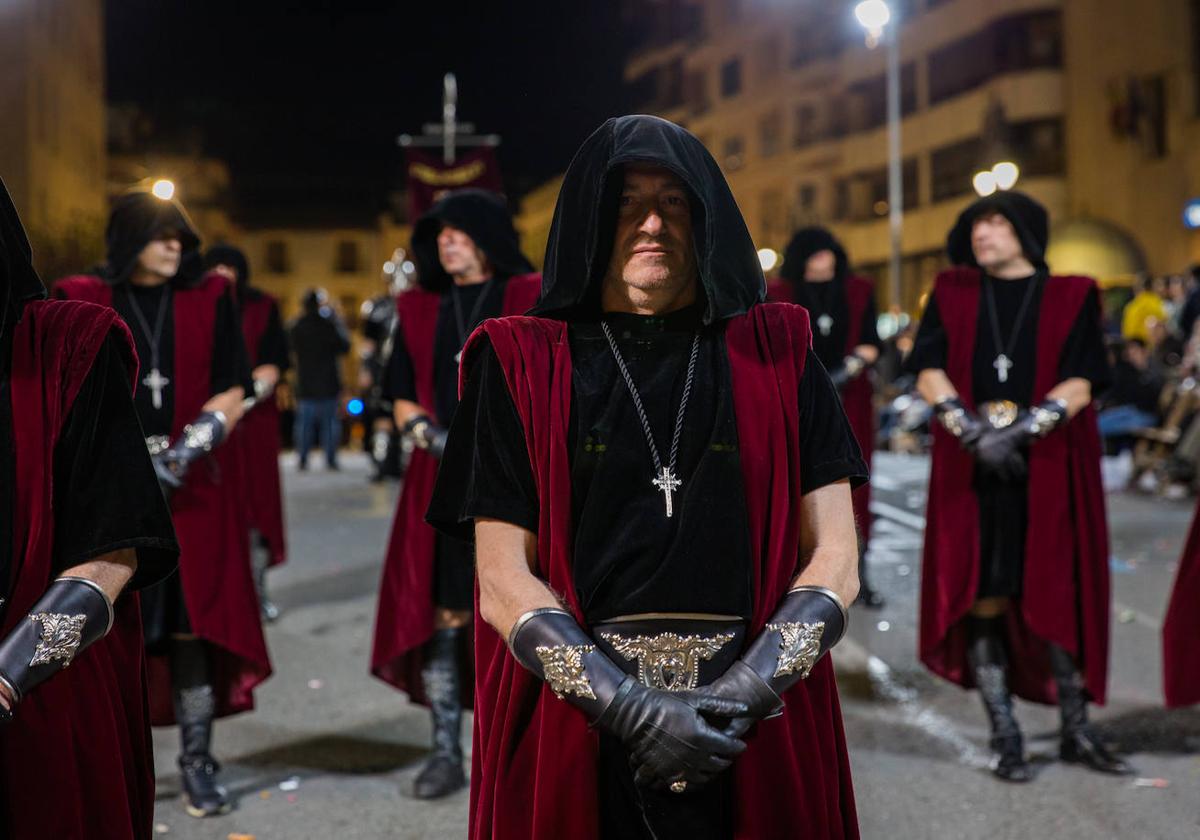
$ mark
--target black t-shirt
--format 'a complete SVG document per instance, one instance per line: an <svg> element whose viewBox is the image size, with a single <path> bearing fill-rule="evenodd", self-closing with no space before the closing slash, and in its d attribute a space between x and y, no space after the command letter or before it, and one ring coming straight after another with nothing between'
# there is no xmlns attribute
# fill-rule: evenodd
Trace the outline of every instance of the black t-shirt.
<svg viewBox="0 0 1200 840"><path fill-rule="evenodd" d="M573 322L568 330L573 366L569 451L572 488L575 586L588 623L644 612L700 612L748 616L752 603L749 534L729 363L722 326L701 327L698 309L689 309L660 318L610 313L606 316L642 399L661 457L667 462L693 338L700 329L700 348L675 471L684 484L674 497L675 517L666 519L663 493L651 484L654 470L643 427L598 321ZM443 530L469 540L474 517L500 519L537 533L539 505L521 423L494 352L487 346L475 364L452 427L428 519ZM818 360L810 356L799 386L802 493L845 478L861 484L868 474L831 381Z"/></svg>
<svg viewBox="0 0 1200 840"><path fill-rule="evenodd" d="M129 378L117 341L111 337L105 341L68 414L55 449L53 503L55 531L51 576L107 553L127 548L137 549L138 567L130 588L141 588L162 579L175 567L179 552L168 508L151 465L129 387ZM0 345L0 534L12 535L15 474L8 347ZM0 590L9 586L13 547L9 538L0 539Z"/></svg>
<svg viewBox="0 0 1200 840"><path fill-rule="evenodd" d="M439 305L434 342L434 406L423 406L426 410L433 411L442 423L449 423L458 405L458 355L473 330L486 319L502 315L506 278L495 278L489 282L463 286L453 286L442 295ZM404 323L398 323L396 338L384 378L383 399L419 403L412 359L404 342Z"/></svg>
<svg viewBox="0 0 1200 840"><path fill-rule="evenodd" d="M796 284L796 302L804 306L810 314L814 350L826 369L834 369L840 366L845 356L849 330L849 306L847 298L845 281L835 279L828 282L804 282ZM883 349L877 331L877 312L873 296L868 301L861 316L857 346L868 345Z"/></svg>
<svg viewBox="0 0 1200 840"><path fill-rule="evenodd" d="M985 277L982 282L991 284L995 297L1002 348L997 343L986 289L981 292L977 319L975 348L972 360L973 398L976 404L993 400L1008 400L1027 406L1032 400L1037 363L1036 354L1038 320L1046 278L1042 274L1015 280L997 280ZM1070 330L1058 361L1058 381L1079 377L1091 381L1094 396L1098 395L1110 385L1111 377L1102 333L1098 295L1094 290L1087 298ZM905 368L914 374L927 369L946 369L948 344L935 293L930 297ZM1012 363L1006 381L1001 382L995 360L1002 350ZM1027 292L1032 295L1024 316L1019 315Z"/></svg>
<svg viewBox="0 0 1200 840"><path fill-rule="evenodd" d="M171 435L174 416L174 284L152 287L143 287L123 282L113 288L113 306L130 328L140 361L138 387L133 400L146 435ZM210 395L218 394L239 385L251 392L252 384L238 313L232 290L228 290L218 299L214 331L213 355L210 363L211 379ZM163 306L168 307L162 315L162 326L157 358L159 374L169 382L162 389L161 407L156 408L153 401L154 389L146 383L153 371L155 358L152 339Z"/></svg>

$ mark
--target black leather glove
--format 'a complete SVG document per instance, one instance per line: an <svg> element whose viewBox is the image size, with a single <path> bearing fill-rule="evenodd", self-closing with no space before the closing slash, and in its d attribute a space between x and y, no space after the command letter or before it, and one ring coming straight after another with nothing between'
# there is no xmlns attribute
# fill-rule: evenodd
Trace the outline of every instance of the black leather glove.
<svg viewBox="0 0 1200 840"><path fill-rule="evenodd" d="M1014 481L1024 478L1028 471L1028 467L1024 448L1032 436L1029 415L1025 412L1021 412L1012 424L1002 429L990 429L984 432L974 449L976 461L980 468L1006 481Z"/></svg>
<svg viewBox="0 0 1200 840"><path fill-rule="evenodd" d="M601 652L568 612L546 607L521 616L509 636L509 647L519 662L549 685L556 695L580 709L592 724L610 732L624 744L637 771L634 778L642 785L669 786L678 791L692 785L701 785L731 765L732 759L746 748L744 742L724 734L705 720L704 715L728 719L748 714L748 708L744 702L711 696L702 691L672 693L648 688L621 670Z"/></svg>
<svg viewBox="0 0 1200 840"><path fill-rule="evenodd" d="M799 586L788 593L760 635L733 666L703 691L725 698L739 700L747 704L747 714L730 718L723 729L726 734L739 739L758 721L779 713L784 705L781 695L809 674L818 660L842 638L848 625L848 613L838 596L824 587Z"/></svg>
<svg viewBox="0 0 1200 840"><path fill-rule="evenodd" d="M14 706L35 687L69 665L76 655L108 633L113 621L113 606L98 584L82 577L64 576L54 581L29 613L0 644L0 681L8 688ZM0 708L0 724L11 720L14 712Z"/></svg>
<svg viewBox="0 0 1200 840"><path fill-rule="evenodd" d="M410 438L416 446L427 451L434 457L440 460L444 452L449 431L444 427L437 425L429 415L418 415L405 423L402 432Z"/></svg>
<svg viewBox="0 0 1200 840"><path fill-rule="evenodd" d="M164 492L168 496L183 485L192 464L209 453L223 442L226 436L227 422L225 415L218 411L205 411L184 428L181 437L171 443L165 451L152 457L157 475Z"/></svg>
<svg viewBox="0 0 1200 840"><path fill-rule="evenodd" d="M844 358L840 365L830 371L830 379L836 388L840 389L850 382L858 378L865 370L867 366L866 361L856 354L852 353Z"/></svg>
<svg viewBox="0 0 1200 840"><path fill-rule="evenodd" d="M972 451L986 430L990 427L976 414L967 408L958 397L949 397L938 402L934 407L936 417L945 430L955 437L966 450Z"/></svg>

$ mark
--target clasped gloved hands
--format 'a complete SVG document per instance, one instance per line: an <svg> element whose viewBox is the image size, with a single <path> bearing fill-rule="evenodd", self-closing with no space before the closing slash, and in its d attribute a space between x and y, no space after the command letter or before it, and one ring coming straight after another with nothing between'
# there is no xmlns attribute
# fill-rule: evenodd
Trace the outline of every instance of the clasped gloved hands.
<svg viewBox="0 0 1200 840"><path fill-rule="evenodd" d="M1033 435L1029 427L1029 413L1021 412L1013 423L1001 429L990 429L984 432L974 447L974 453L977 463L981 469L1005 481L1017 481L1024 478L1028 472L1027 458L1025 448Z"/></svg>
<svg viewBox="0 0 1200 840"><path fill-rule="evenodd" d="M733 759L745 749L744 741L720 731L706 716L721 720L748 716L750 708L742 701L713 696L706 691L672 693L646 687L624 672L602 653L567 611L549 608L531 611L519 619L509 634L509 648L520 663L548 684L557 697L581 709L591 725L602 728L620 740L628 752L638 785L680 791L702 785L730 766Z"/></svg>

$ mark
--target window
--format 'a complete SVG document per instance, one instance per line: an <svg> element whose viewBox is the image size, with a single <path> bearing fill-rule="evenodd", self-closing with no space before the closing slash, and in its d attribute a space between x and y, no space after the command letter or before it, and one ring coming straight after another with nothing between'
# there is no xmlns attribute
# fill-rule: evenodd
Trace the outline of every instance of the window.
<svg viewBox="0 0 1200 840"><path fill-rule="evenodd" d="M782 113L776 110L762 117L759 122L760 154L765 158L774 156L781 150L783 129Z"/></svg>
<svg viewBox="0 0 1200 840"><path fill-rule="evenodd" d="M745 164L744 149L744 142L742 136L733 136L725 139L722 150L722 165L728 171L734 171L740 169Z"/></svg>
<svg viewBox="0 0 1200 840"><path fill-rule="evenodd" d="M863 131L877 128L886 122L887 105L886 92L886 77L882 75L852 84L846 91L847 126L849 131ZM916 111L917 106L915 65L911 63L902 66L900 86L901 112L904 117Z"/></svg>
<svg viewBox="0 0 1200 840"><path fill-rule="evenodd" d="M738 57L727 61L722 65L720 73L720 80L721 94L723 98L733 97L740 93L742 85L741 70L741 61Z"/></svg>
<svg viewBox="0 0 1200 840"><path fill-rule="evenodd" d="M795 26L792 32L791 47L789 57L789 65L794 68L825 59L835 58L841 53L850 38L858 38L861 43L861 29L855 24L845 24L845 19L840 16L823 13L811 18Z"/></svg>
<svg viewBox="0 0 1200 840"><path fill-rule="evenodd" d="M1019 122L1010 127L1010 139L1014 158L1019 165L1022 175L1032 176L1060 175L1065 173L1064 138L1062 119L1052 118Z"/></svg>
<svg viewBox="0 0 1200 840"><path fill-rule="evenodd" d="M940 201L969 193L973 190L972 181L974 174L980 170L983 145L980 138L974 137L934 150L931 154L931 195L934 202Z"/></svg>
<svg viewBox="0 0 1200 840"><path fill-rule="evenodd" d="M688 71L683 80L683 97L691 115L696 116L703 114L708 111L711 105L709 96L707 71L702 70Z"/></svg>
<svg viewBox="0 0 1200 840"><path fill-rule="evenodd" d="M796 198L793 213L793 226L798 226L815 223L819 216L817 209L817 186L813 184L802 184L797 187Z"/></svg>
<svg viewBox="0 0 1200 840"><path fill-rule="evenodd" d="M290 272L287 243L281 240L267 241L265 258L266 268L269 273L281 274Z"/></svg>
<svg viewBox="0 0 1200 840"><path fill-rule="evenodd" d="M836 199L835 216L842 221L871 221L888 215L888 177L887 166L855 173L838 180L836 184ZM902 161L903 205L906 210L915 208L919 202L918 168L916 159L912 158Z"/></svg>
<svg viewBox="0 0 1200 840"><path fill-rule="evenodd" d="M802 148L816 142L819 138L819 134L817 122L818 114L816 105L812 103L803 103L795 107L792 140L793 148Z"/></svg>
<svg viewBox="0 0 1200 840"><path fill-rule="evenodd" d="M789 233L790 221L786 212L783 193L778 189L768 189L761 194L760 201L760 222L759 227L760 237L759 242L764 245L781 243Z"/></svg>
<svg viewBox="0 0 1200 840"><path fill-rule="evenodd" d="M779 74L781 67L781 47L778 37L772 37L763 40L759 45L757 60L759 68L759 79L764 82L771 81Z"/></svg>
<svg viewBox="0 0 1200 840"><path fill-rule="evenodd" d="M338 273L357 273L360 269L358 242L350 240L345 240L338 242L335 269Z"/></svg>
<svg viewBox="0 0 1200 840"><path fill-rule="evenodd" d="M930 102L935 103L972 89L1000 74L1043 68L1061 68L1061 14L1057 11L1025 13L1004 18L973 34L929 54Z"/></svg>

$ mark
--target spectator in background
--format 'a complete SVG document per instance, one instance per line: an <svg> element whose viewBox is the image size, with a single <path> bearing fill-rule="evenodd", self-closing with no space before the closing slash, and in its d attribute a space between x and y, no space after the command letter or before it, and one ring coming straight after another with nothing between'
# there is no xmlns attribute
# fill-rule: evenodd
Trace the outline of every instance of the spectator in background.
<svg viewBox="0 0 1200 840"><path fill-rule="evenodd" d="M1179 316L1179 326L1184 342L1189 341L1192 337L1197 319L1200 315L1200 264L1193 264L1184 276L1188 287L1187 296Z"/></svg>
<svg viewBox="0 0 1200 840"><path fill-rule="evenodd" d="M1106 439L1125 437L1137 430L1159 425L1159 402L1164 384L1163 378L1150 366L1150 354L1145 342L1137 338L1125 341L1113 371L1113 385L1105 397L1105 406L1098 416L1098 424L1101 435Z"/></svg>
<svg viewBox="0 0 1200 840"><path fill-rule="evenodd" d="M307 469L307 458L315 433L319 431L328 469L338 470L337 452L340 441L340 424L338 416L338 398L341 391L340 360L350 349L350 340L339 318L327 302L324 290L314 289L306 293L303 301L304 313L289 328L289 337L297 367L297 416L295 430L295 442L301 471Z"/></svg>
<svg viewBox="0 0 1200 840"><path fill-rule="evenodd" d="M1167 321L1167 313L1162 297L1154 290L1152 279L1145 275L1139 275L1135 287L1137 292L1123 310L1121 337L1126 340L1137 339L1147 346L1154 346L1156 333L1160 333L1160 328Z"/></svg>

